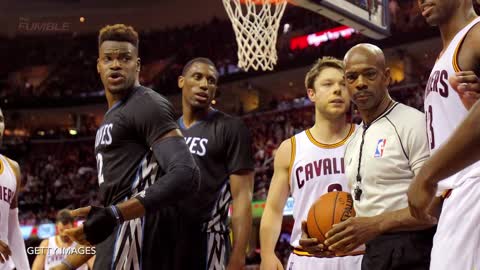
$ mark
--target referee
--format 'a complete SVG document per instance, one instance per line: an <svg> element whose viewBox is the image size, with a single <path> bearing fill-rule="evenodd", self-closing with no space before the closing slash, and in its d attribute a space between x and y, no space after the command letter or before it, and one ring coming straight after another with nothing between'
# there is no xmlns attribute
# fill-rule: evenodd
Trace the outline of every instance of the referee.
<svg viewBox="0 0 480 270"><path fill-rule="evenodd" d="M345 56L345 77L347 88L362 117L362 127L357 129L347 146L345 154L346 172L354 199L354 205L357 216L337 225L328 232L325 244L332 250L338 252L347 252L366 242L366 251L362 263L362 270L412 269L429 269L430 255L435 228L433 224L417 220L409 215L407 200L407 190L412 180L429 156L424 114L412 108L393 101L389 95L387 88L390 82L390 70L386 67L384 55L381 49L371 44L360 44L350 49Z"/></svg>

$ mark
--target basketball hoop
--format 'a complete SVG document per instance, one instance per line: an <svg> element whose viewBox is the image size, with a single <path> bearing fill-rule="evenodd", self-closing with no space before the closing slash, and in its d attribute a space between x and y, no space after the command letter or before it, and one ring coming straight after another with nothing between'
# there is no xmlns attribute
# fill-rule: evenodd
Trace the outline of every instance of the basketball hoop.
<svg viewBox="0 0 480 270"><path fill-rule="evenodd" d="M277 58L276 43L280 20L284 12L288 0L222 0L228 15L232 23L235 34L238 47L237 55L238 57L238 67L247 71L251 68L257 71L260 67L263 71L272 70L277 62Z"/></svg>

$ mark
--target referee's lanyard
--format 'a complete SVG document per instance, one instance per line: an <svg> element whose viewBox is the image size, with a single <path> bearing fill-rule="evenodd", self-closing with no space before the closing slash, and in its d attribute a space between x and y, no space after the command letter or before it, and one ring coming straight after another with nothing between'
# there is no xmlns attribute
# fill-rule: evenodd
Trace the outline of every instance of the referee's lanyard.
<svg viewBox="0 0 480 270"><path fill-rule="evenodd" d="M354 192L355 200L359 201L361 197L363 191L362 190L360 187L362 179L361 180L360 170L362 158L362 156L364 141L365 134L367 130L370 125L363 125L362 139L361 142L360 147L359 160L357 170L357 175L356 180L357 184L354 190Z"/></svg>
<svg viewBox="0 0 480 270"><path fill-rule="evenodd" d="M364 143L365 134L368 128L382 116L386 113L385 112L389 110L394 102L395 101L391 100L390 101L385 110L380 115L380 117L371 122L369 125L365 124L363 125L363 129L362 138L360 146L359 159L357 170L356 183L357 183L355 188L354 191L355 200L360 201L361 196L363 191L360 187L361 186L362 178L360 174L361 163L362 159L362 155Z"/></svg>

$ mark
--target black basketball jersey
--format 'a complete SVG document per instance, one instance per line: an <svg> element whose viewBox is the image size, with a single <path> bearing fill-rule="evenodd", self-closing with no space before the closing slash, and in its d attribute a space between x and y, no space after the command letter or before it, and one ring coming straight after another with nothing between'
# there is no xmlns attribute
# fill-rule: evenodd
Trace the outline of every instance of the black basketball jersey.
<svg viewBox="0 0 480 270"><path fill-rule="evenodd" d="M98 179L105 206L118 203L145 189L158 177L157 172L158 165L150 148L155 140L170 130L178 128L176 124L172 106L167 99L150 89L141 86L133 89L131 94L116 104L107 112L101 125L97 131L95 143L95 153L97 161Z"/></svg>
<svg viewBox="0 0 480 270"><path fill-rule="evenodd" d="M193 126L186 128L183 123L183 118L179 118L178 122L190 151L193 155L200 170L201 176L200 191L187 202L189 208L194 209L196 217L200 216L205 225L204 229L208 231L213 231L224 232L228 230L226 223L228 212L228 207L231 200L231 195L229 185L229 175L237 171L245 169L254 170L254 164L251 145L251 135L241 119L226 114L216 110L211 110L204 120L196 122Z"/></svg>
<svg viewBox="0 0 480 270"><path fill-rule="evenodd" d="M130 95L112 107L106 114L102 124L97 132L95 146L100 191L103 196L105 207L128 199L146 189L165 173L159 166L151 149L152 144L165 133L178 127L175 120L172 106L164 97L150 89L141 86L133 89ZM139 269L147 270L160 269L171 269L173 255L170 248L162 241L174 242L165 235L165 231L174 230L177 226L175 222L176 215L173 208L166 207L152 213L148 213L143 217L127 221L116 227L111 236L97 246L97 255L94 266L94 270L116 269L120 270ZM156 259L163 261L160 265ZM165 224L165 220L171 221Z"/></svg>

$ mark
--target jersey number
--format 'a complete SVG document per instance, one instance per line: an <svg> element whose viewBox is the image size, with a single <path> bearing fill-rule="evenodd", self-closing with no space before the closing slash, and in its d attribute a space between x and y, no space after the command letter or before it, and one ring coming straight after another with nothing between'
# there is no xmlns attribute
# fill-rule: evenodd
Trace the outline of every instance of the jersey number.
<svg viewBox="0 0 480 270"><path fill-rule="evenodd" d="M101 154L99 152L96 157L97 161L98 177L98 182L100 186L104 181L103 172L103 158Z"/></svg>
<svg viewBox="0 0 480 270"><path fill-rule="evenodd" d="M340 184L336 183L337 184L333 184L329 185L327 191L328 189L328 192L338 191L342 191L342 186Z"/></svg>
<svg viewBox="0 0 480 270"><path fill-rule="evenodd" d="M435 145L435 141L433 125L433 115L432 106L428 106L428 117L427 121L430 123L428 123L430 134L429 139L430 137L430 149L434 149Z"/></svg>

